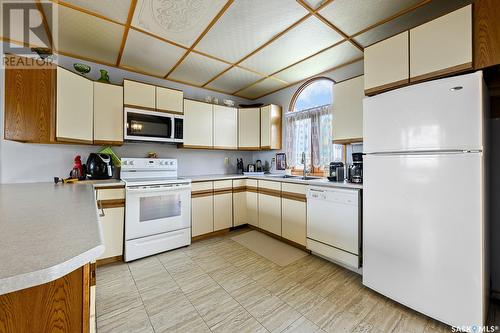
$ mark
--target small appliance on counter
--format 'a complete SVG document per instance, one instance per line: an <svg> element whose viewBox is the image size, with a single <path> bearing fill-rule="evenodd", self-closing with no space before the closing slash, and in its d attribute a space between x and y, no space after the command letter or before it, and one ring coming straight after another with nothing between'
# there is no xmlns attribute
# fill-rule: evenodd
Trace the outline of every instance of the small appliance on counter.
<svg viewBox="0 0 500 333"><path fill-rule="evenodd" d="M354 153L352 154L353 164L350 166L349 171L349 181L353 183L362 183L363 181L363 154L361 153Z"/></svg>
<svg viewBox="0 0 500 333"><path fill-rule="evenodd" d="M111 156L109 154L101 153L90 153L86 163L87 175L88 178L94 180L110 179L113 175L114 166L113 165Z"/></svg>
<svg viewBox="0 0 500 333"><path fill-rule="evenodd" d="M329 176L327 177L329 181L338 182L343 182L344 180L344 164L341 162L331 162L329 166Z"/></svg>
<svg viewBox="0 0 500 333"><path fill-rule="evenodd" d="M244 166L243 159L241 158L237 159L237 173L239 174L243 174L244 170Z"/></svg>
<svg viewBox="0 0 500 333"><path fill-rule="evenodd" d="M260 160L256 160L255 167L255 172L261 172L265 171L263 169L262 161Z"/></svg>

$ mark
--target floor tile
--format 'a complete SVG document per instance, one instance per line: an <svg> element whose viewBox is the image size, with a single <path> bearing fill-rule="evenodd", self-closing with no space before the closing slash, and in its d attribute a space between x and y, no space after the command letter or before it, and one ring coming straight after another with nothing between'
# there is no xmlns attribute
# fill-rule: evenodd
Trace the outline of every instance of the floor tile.
<svg viewBox="0 0 500 333"><path fill-rule="evenodd" d="M325 299L312 291L300 284L298 284L282 293L278 293L277 296L291 306L301 313L304 314L320 303Z"/></svg>
<svg viewBox="0 0 500 333"><path fill-rule="evenodd" d="M303 316L302 316L294 322L284 330L281 332L286 333L304 333L308 332L313 333L323 333L323 331L315 324L308 320Z"/></svg>
<svg viewBox="0 0 500 333"><path fill-rule="evenodd" d="M120 333L124 332L137 333L142 333L153 332L153 329L150 323L149 318L142 304L139 306L130 308L114 315L106 315L98 316L96 320L97 322L97 331L100 333Z"/></svg>
<svg viewBox="0 0 500 333"><path fill-rule="evenodd" d="M252 333L267 333L268 331L253 317L243 309L232 314L222 321L218 323L210 328L212 332L219 333L233 333L237 332Z"/></svg>
<svg viewBox="0 0 500 333"><path fill-rule="evenodd" d="M263 299L272 295L269 290L264 288L257 283L255 282L249 284L230 293L234 299L236 299L240 304L246 308L250 307L257 303L261 302Z"/></svg>

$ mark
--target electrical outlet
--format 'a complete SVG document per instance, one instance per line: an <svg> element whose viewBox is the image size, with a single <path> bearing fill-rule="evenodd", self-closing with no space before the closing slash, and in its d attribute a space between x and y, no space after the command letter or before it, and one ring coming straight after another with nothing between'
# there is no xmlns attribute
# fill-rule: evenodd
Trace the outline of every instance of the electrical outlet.
<svg viewBox="0 0 500 333"><path fill-rule="evenodd" d="M224 158L224 163L225 165L229 165L229 158L227 157Z"/></svg>

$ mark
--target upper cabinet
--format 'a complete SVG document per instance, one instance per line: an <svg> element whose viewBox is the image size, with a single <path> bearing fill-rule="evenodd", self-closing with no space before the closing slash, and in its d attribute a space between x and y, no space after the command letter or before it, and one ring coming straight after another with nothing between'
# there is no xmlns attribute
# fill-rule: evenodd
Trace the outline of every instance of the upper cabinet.
<svg viewBox="0 0 500 333"><path fill-rule="evenodd" d="M209 149L213 148L213 105L206 103L192 100L184 99L184 147L189 148L207 148Z"/></svg>
<svg viewBox="0 0 500 333"><path fill-rule="evenodd" d="M57 71L56 128L56 138L59 141L93 144L93 82L84 77L62 68L58 66Z"/></svg>
<svg viewBox="0 0 500 333"><path fill-rule="evenodd" d="M344 143L361 142L363 138L363 118L364 76L360 76L355 78L338 83L333 86L333 96L334 100L333 107L333 119L332 123L333 133L333 138L335 143Z"/></svg>
<svg viewBox="0 0 500 333"><path fill-rule="evenodd" d="M368 95L374 92L379 92L407 84L409 81L409 32L406 31L397 35L365 48L364 52L364 65L365 81L364 85L365 93Z"/></svg>
<svg viewBox="0 0 500 333"><path fill-rule="evenodd" d="M469 5L453 12L410 30L410 81L414 82L461 71L471 69L473 64L472 53L472 5Z"/></svg>
<svg viewBox="0 0 500 333"><path fill-rule="evenodd" d="M214 138L213 145L215 149L238 149L237 141L238 121L237 112L237 108L215 105L213 105L213 134Z"/></svg>
<svg viewBox="0 0 500 333"><path fill-rule="evenodd" d="M184 99L183 91L161 87L156 86L156 110L159 111L182 114L183 112L183 97Z"/></svg>
<svg viewBox="0 0 500 333"><path fill-rule="evenodd" d="M262 107L260 112L260 149L281 149L282 142L282 119L281 115L282 111L280 106L271 104L266 106Z"/></svg>
<svg viewBox="0 0 500 333"><path fill-rule="evenodd" d="M260 108L242 108L238 110L239 117L238 118L238 148L241 150L260 150Z"/></svg>
<svg viewBox="0 0 500 333"><path fill-rule="evenodd" d="M124 102L125 106L136 107L154 110L156 109L156 86L129 80L124 80L123 84L124 94Z"/></svg>
<svg viewBox="0 0 500 333"><path fill-rule="evenodd" d="M474 12L473 19L474 17L474 69L480 69L500 64L500 7L497 0L475 0L473 8Z"/></svg>
<svg viewBox="0 0 500 333"><path fill-rule="evenodd" d="M413 83L453 74L472 69L473 63L472 40L472 4L448 14L365 48L364 64L365 82L365 95L372 95Z"/></svg>
<svg viewBox="0 0 500 333"><path fill-rule="evenodd" d="M94 82L94 137L93 135L94 144L105 145L119 145L123 144L123 87L115 85L97 82Z"/></svg>

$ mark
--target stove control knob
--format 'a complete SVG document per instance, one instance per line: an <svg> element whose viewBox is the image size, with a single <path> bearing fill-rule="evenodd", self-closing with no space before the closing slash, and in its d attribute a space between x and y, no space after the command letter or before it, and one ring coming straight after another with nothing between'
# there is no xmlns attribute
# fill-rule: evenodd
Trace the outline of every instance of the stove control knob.
<svg viewBox="0 0 500 333"><path fill-rule="evenodd" d="M134 165L134 161L129 161L129 165Z"/></svg>

